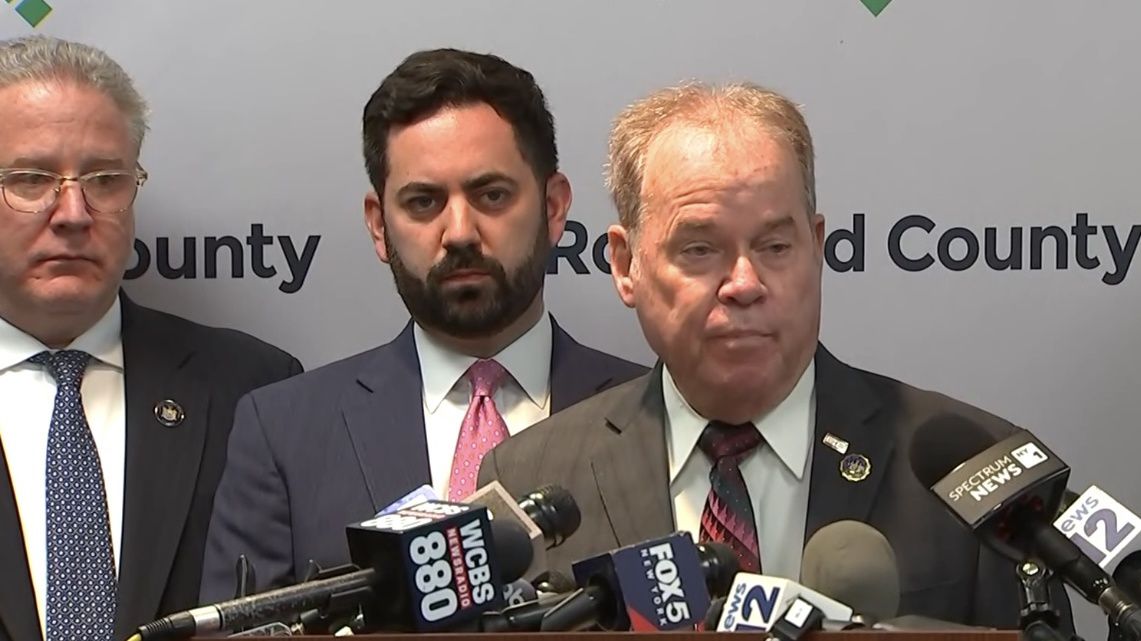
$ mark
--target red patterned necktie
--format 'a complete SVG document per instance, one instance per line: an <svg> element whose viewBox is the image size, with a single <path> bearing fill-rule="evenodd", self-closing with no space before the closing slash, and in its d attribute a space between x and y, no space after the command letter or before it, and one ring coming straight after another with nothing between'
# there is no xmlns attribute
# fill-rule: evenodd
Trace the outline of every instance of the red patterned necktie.
<svg viewBox="0 0 1141 641"><path fill-rule="evenodd" d="M698 447L712 462L710 477L711 486L701 518L700 540L724 543L732 548L740 560L742 572L761 573L760 551L753 507L740 467L740 462L764 441L754 424L732 425L714 421L708 424L699 438Z"/></svg>
<svg viewBox="0 0 1141 641"><path fill-rule="evenodd" d="M506 370L494 360L479 360L472 364L467 373L472 385L472 395L470 405L462 423L459 437L453 459L448 491L448 501L461 501L475 491L480 464L485 454L509 436L506 425L493 400L494 392L507 374Z"/></svg>

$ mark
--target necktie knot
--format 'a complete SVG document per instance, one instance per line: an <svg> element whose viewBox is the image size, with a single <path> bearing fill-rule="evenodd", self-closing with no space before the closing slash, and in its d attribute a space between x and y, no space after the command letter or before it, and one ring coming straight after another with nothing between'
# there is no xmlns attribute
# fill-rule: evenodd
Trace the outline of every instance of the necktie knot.
<svg viewBox="0 0 1141 641"><path fill-rule="evenodd" d="M468 375L472 385L473 397L491 397L500 384L507 373L505 369L494 359L477 360L468 370Z"/></svg>
<svg viewBox="0 0 1141 641"><path fill-rule="evenodd" d="M759 432L751 422L738 425L733 425L717 421L711 421L704 429L698 440L698 448L715 463L727 457L731 458L737 461L757 448L763 440Z"/></svg>
<svg viewBox="0 0 1141 641"><path fill-rule="evenodd" d="M46 367L55 379L59 386L79 387L88 364L91 358L91 354L78 350L62 350L55 352L43 351L28 359L29 361Z"/></svg>

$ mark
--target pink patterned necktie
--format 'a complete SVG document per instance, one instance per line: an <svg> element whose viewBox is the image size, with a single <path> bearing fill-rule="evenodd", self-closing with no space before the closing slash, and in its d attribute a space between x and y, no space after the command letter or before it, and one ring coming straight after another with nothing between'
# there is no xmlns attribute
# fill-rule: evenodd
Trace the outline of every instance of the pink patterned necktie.
<svg viewBox="0 0 1141 641"><path fill-rule="evenodd" d="M508 372L495 360L478 360L467 370L472 387L472 399L463 421L453 460L448 492L448 501L460 501L475 491L479 467L484 455L509 436L506 425L495 404L492 396Z"/></svg>

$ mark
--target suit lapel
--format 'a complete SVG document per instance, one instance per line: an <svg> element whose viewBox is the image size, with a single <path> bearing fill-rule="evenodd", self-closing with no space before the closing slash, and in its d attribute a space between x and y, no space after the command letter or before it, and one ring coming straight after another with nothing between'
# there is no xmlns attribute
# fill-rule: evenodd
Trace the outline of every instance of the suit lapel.
<svg viewBox="0 0 1141 641"><path fill-rule="evenodd" d="M875 393L856 372L833 357L827 350L820 346L816 354L816 424L813 447L810 494L805 533L806 540L821 527L834 521L849 519L866 521L893 454L894 440L889 434L875 428L871 421L880 406ZM846 454L823 442L828 434L847 443ZM871 463L865 477L860 465L864 462ZM849 475L842 474L841 464L846 466Z"/></svg>
<svg viewBox="0 0 1141 641"><path fill-rule="evenodd" d="M32 585L18 511L10 478L6 464L0 470L0 525L0 568L5 568L0 579L0 628L5 631L10 639L33 639L42 638L36 601ZM0 461L3 461L3 450L0 446Z"/></svg>
<svg viewBox="0 0 1141 641"><path fill-rule="evenodd" d="M661 367L660 362L644 379L645 384L632 387L629 394L607 415L608 428L615 433L592 457L591 466L611 527L620 545L624 546L664 535L674 530L672 504L669 490L668 467L665 439L664 412L661 385Z"/></svg>
<svg viewBox="0 0 1141 641"><path fill-rule="evenodd" d="M566 333L553 318L549 316L552 327L552 349L550 371L551 403L551 415L590 397L602 390L612 381L613 376L597 367L592 367L589 358L590 352Z"/></svg>
<svg viewBox="0 0 1141 641"><path fill-rule="evenodd" d="M430 482L430 472L422 402L422 380L412 327L410 322L397 338L376 352L359 374L356 386L347 391L342 402L342 411L348 433L364 477L369 495L375 509L384 507L413 487Z"/></svg>
<svg viewBox="0 0 1141 641"><path fill-rule="evenodd" d="M204 383L190 374L186 364L193 358L194 350L181 336L168 332L162 316L132 303L124 295L122 326L126 406L126 436L124 498L116 637L125 637L130 631L126 623L152 619L163 594L181 536L197 480L210 410L210 398ZM183 420L170 428L161 424L155 416L156 403L171 400L183 409Z"/></svg>

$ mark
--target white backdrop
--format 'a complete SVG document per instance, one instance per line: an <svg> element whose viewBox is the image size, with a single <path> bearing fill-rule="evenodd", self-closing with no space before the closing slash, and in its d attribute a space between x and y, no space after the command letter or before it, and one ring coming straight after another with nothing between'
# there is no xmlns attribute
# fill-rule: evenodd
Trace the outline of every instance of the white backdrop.
<svg viewBox="0 0 1141 641"><path fill-rule="evenodd" d="M385 267L376 259L362 225L361 202L367 185L359 149L360 109L384 76L413 49L450 46L493 52L532 71L546 92L558 125L562 164L576 191L571 217L585 230L584 275L563 260L548 281L547 305L578 339L647 364L651 359L632 314L620 305L606 276L591 259L590 247L614 216L600 181L608 122L627 103L662 85L689 78L754 80L786 93L803 105L817 143L819 202L833 232L863 224L862 269L826 273L823 339L841 359L959 397L1034 430L1072 464L1075 489L1096 482L1127 505L1141 509L1141 436L1138 407L1140 276L1127 269L1137 246L1141 129L1138 124L1141 4L1126 0L1082 4L1066 0L896 0L877 17L858 0L723 0L717 3L646 0L418 2L255 0L222 3L187 0L48 0L55 10L34 28L16 12L19 1L0 7L0 37L40 31L101 46L132 72L153 107L152 129L142 159L152 176L138 204L138 237L150 255L150 266L137 265L127 289L140 301L202 321L245 329L293 352L310 368L385 342L407 318ZM954 264L968 253L967 232L980 240L978 260L962 272L935 265L909 272L889 256L890 229L909 216L925 216L935 228L906 230L899 245L908 259L937 255L941 234L954 227L945 262ZM1008 256L1012 234L1020 234L1021 269L996 270L987 265L986 234L997 237L996 256ZM211 279L205 244L226 235L240 248L241 277L236 277L226 248ZM1104 636L1100 615L1078 603L1080 629L1090 640ZM183 267L184 243L194 243L196 264L179 279L165 266ZM286 257L305 256L312 259L302 282ZM1052 225L1062 240L1033 237ZM837 258L852 258L852 245L843 240ZM1041 245L1040 265L1031 270L1035 245Z"/></svg>

